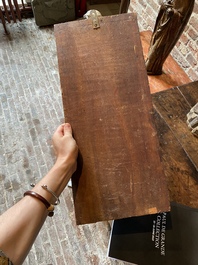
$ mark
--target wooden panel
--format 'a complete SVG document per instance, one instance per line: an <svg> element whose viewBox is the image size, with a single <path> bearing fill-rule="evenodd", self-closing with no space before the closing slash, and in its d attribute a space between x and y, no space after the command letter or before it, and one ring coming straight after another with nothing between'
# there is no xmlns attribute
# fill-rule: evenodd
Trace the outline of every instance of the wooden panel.
<svg viewBox="0 0 198 265"><path fill-rule="evenodd" d="M185 72L172 57L173 56L169 55L166 60L163 66L163 71L162 75L149 75L148 77L150 89L151 93L153 93L168 89L176 86L180 86L188 83L192 81L190 79ZM140 35L142 43L144 57L146 60L147 56L151 38L152 32L150 31L144 31L140 33Z"/></svg>
<svg viewBox="0 0 198 265"><path fill-rule="evenodd" d="M197 103L198 97L198 81L181 86L173 88L168 90L157 93L153 95L153 100L154 106L157 111L167 124L185 151L188 156L191 160L197 170L198 170L198 140L191 132L188 128L186 121L187 119L186 115L190 110L193 105Z"/></svg>
<svg viewBox="0 0 198 265"><path fill-rule="evenodd" d="M167 179L170 196L170 200L174 201L187 206L198 208L198 173L195 167L186 154L179 142L175 137L171 130L165 122L155 110L154 117L159 140L160 144L160 150L164 167L165 172Z"/></svg>
<svg viewBox="0 0 198 265"><path fill-rule="evenodd" d="M154 213L169 210L169 201L166 181L159 155L159 146L152 119L152 104L141 46L136 17L130 13L108 17L100 18L100 29L93 30L91 20L83 20L56 25L55 29L64 109L66 120L71 123L74 131L74 136L78 143L80 152L77 171L73 179L73 187L74 201L77 224L82 224L100 221Z"/></svg>

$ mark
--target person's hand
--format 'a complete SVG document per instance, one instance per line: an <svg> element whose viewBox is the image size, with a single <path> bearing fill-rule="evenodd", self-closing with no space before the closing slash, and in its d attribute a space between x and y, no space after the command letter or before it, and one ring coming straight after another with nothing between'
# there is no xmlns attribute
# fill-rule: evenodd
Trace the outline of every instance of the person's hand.
<svg viewBox="0 0 198 265"><path fill-rule="evenodd" d="M69 123L65 123L65 124L60 125L56 130L52 138L54 148L57 158L57 162L68 164L72 166L73 168L73 173L76 169L76 162L78 154L78 147L72 135L72 129L70 124Z"/></svg>

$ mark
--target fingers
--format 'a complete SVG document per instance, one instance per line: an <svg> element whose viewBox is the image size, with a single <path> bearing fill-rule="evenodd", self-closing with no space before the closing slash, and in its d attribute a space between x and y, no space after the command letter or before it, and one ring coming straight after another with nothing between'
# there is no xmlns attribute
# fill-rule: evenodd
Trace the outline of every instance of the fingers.
<svg viewBox="0 0 198 265"><path fill-rule="evenodd" d="M55 132L54 135L58 134L59 136L63 136L64 134L64 124L63 124L59 126L58 127Z"/></svg>
<svg viewBox="0 0 198 265"><path fill-rule="evenodd" d="M68 133L71 134L72 134L72 129L70 124L68 123L63 123L65 124L61 124L60 127L59 125L54 134L56 135L57 133L59 136L63 136Z"/></svg>
<svg viewBox="0 0 198 265"><path fill-rule="evenodd" d="M72 129L70 124L68 123L64 123L66 124L63 124L64 135L68 133L71 134L72 134Z"/></svg>

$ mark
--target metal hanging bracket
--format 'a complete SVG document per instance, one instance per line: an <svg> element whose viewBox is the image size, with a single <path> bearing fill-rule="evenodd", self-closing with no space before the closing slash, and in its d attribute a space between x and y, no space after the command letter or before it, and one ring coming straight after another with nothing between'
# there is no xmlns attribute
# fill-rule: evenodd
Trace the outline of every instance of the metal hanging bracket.
<svg viewBox="0 0 198 265"><path fill-rule="evenodd" d="M96 10L91 10L90 15L90 19L91 17L93 29L96 29L100 28L99 18L97 13Z"/></svg>

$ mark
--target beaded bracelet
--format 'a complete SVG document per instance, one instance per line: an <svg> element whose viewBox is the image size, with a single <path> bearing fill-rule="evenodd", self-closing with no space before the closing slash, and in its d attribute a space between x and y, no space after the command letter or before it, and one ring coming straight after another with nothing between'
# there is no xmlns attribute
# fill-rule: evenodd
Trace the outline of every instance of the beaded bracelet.
<svg viewBox="0 0 198 265"><path fill-rule="evenodd" d="M50 204L46 199L37 193L33 191L26 191L24 194L24 196L28 196L27 195L37 199L43 203L47 209L49 213L48 214L49 217L52 217L54 214L54 205Z"/></svg>

